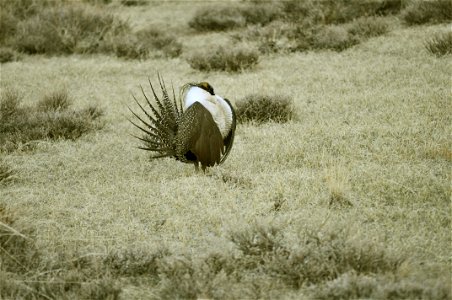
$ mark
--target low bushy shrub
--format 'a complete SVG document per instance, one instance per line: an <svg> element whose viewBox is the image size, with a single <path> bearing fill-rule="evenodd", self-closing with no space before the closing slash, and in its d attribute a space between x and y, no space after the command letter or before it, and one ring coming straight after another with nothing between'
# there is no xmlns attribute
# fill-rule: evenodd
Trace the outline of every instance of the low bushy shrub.
<svg viewBox="0 0 452 300"><path fill-rule="evenodd" d="M425 46L428 51L438 57L440 57L448 54L452 54L452 32L448 30L447 32L443 32L437 33L430 39L426 42Z"/></svg>
<svg viewBox="0 0 452 300"><path fill-rule="evenodd" d="M254 6L239 6L217 7L219 6L203 8L197 11L192 19L188 23L190 27L198 31L219 31L228 30L245 26L251 24L259 24L264 25L280 17L280 13L279 6L269 3L267 4L262 4Z"/></svg>
<svg viewBox="0 0 452 300"><path fill-rule="evenodd" d="M340 24L350 22L357 18L363 17L395 14L399 13L402 7L402 0L379 0L373 1L351 0L327 1L318 1L310 0L304 1L290 0L282 2L283 17L289 21L301 24L306 24L306 23L327 25L332 24Z"/></svg>
<svg viewBox="0 0 452 300"><path fill-rule="evenodd" d="M3 9L0 9L0 42L5 43L5 41L9 38L13 37L16 32L17 24L18 24L20 20L14 15L8 12Z"/></svg>
<svg viewBox="0 0 452 300"><path fill-rule="evenodd" d="M171 58L178 57L182 52L182 44L172 35L166 33L160 29L152 28L143 29L135 33L124 31L117 34L108 35L104 43L104 52L114 52L116 56L127 59L145 59L151 57L162 57Z"/></svg>
<svg viewBox="0 0 452 300"><path fill-rule="evenodd" d="M0 40L9 48L28 54L44 54L57 55L77 53L101 53L114 54L119 57L131 59L145 59L153 55L157 57L178 57L182 51L182 46L175 37L160 30L150 29L133 32L128 23L123 21L111 14L101 12L98 7L79 5L61 2L53 6L47 5L45 1L35 3L35 0L13 0L11 5L6 6L5 11L1 10L0 31ZM0 58L4 57L4 61L12 61L16 56L12 56L12 51L0 53ZM20 1L26 2L27 10L20 10L17 6L21 5ZM136 5L147 1L131 1Z"/></svg>
<svg viewBox="0 0 452 300"><path fill-rule="evenodd" d="M136 35L127 34L126 32L116 35L112 35L107 38L105 42L103 47L104 52L112 52L118 57L128 59L146 59L149 55L149 49L140 41L138 39Z"/></svg>
<svg viewBox="0 0 452 300"><path fill-rule="evenodd" d="M198 31L216 31L227 30L239 27L243 27L245 25L246 21L245 17L241 14L239 9L235 7L211 7L207 8L203 8L197 11L194 17L189 21L188 25L192 28Z"/></svg>
<svg viewBox="0 0 452 300"><path fill-rule="evenodd" d="M261 53L278 53L303 51L315 49L329 49L337 51L341 51L364 41L369 38L381 35L387 32L390 28L388 19L383 17L361 17L349 23L337 25L321 25L311 24L310 22L297 24L291 22L275 21L265 26L250 26L247 30L230 35L234 41L246 41L256 43L257 47Z"/></svg>
<svg viewBox="0 0 452 300"><path fill-rule="evenodd" d="M7 90L2 95L0 101L0 116L2 120L0 124L0 151L5 151L7 152L22 148L32 148L30 142L38 140L49 139L75 139L88 132L102 127L102 123L98 122L98 118L103 114L102 110L95 106L90 107L77 111L70 109L71 100L66 91L58 91L46 96L34 107L25 107L20 105L21 99L19 95L13 91Z"/></svg>
<svg viewBox="0 0 452 300"><path fill-rule="evenodd" d="M413 25L429 23L437 23L450 22L452 19L452 2L448 0L435 0L427 1L417 0L411 2L402 12L402 17L405 22L410 25Z"/></svg>
<svg viewBox="0 0 452 300"><path fill-rule="evenodd" d="M58 90L46 95L37 103L37 107L39 111L46 111L50 112L59 111L63 111L67 109L70 105L72 101L69 97L68 91L64 90Z"/></svg>
<svg viewBox="0 0 452 300"><path fill-rule="evenodd" d="M247 30L231 34L231 38L236 42L245 42L249 41L256 42L258 49L262 54L291 52L295 51L300 39L292 38L296 25L290 23L279 21L275 21L265 26L257 25L248 27Z"/></svg>
<svg viewBox="0 0 452 300"><path fill-rule="evenodd" d="M13 170L7 162L6 164L6 161L0 158L0 184L9 182L12 180L14 172Z"/></svg>
<svg viewBox="0 0 452 300"><path fill-rule="evenodd" d="M178 57L182 52L182 45L174 36L167 33L159 29L155 28L148 28L137 32L137 36L138 40L142 42L146 46L151 49L156 50L161 52L161 56L168 57Z"/></svg>
<svg viewBox="0 0 452 300"><path fill-rule="evenodd" d="M348 32L353 35L358 37L362 40L367 38L374 37L384 34L389 31L389 24L387 19L378 17L362 17L355 20L348 25Z"/></svg>
<svg viewBox="0 0 452 300"><path fill-rule="evenodd" d="M14 212L13 212L2 204L0 204L0 244L1 248L0 255L0 272L9 272L22 274L26 272L31 268L36 267L39 263L39 253L34 240L35 234L35 229L19 222Z"/></svg>
<svg viewBox="0 0 452 300"><path fill-rule="evenodd" d="M313 42L313 48L322 49L330 49L338 51L341 51L359 43L359 39L355 36L349 33L347 29L343 26L335 25L330 25L322 28L314 35Z"/></svg>
<svg viewBox="0 0 452 300"><path fill-rule="evenodd" d="M290 121L294 115L293 100L289 97L277 95L278 96L271 96L265 95L253 94L247 96L236 103L236 113L238 122L255 122L259 124L272 121L282 123Z"/></svg>
<svg viewBox="0 0 452 300"><path fill-rule="evenodd" d="M245 18L245 21L247 25L255 24L264 25L269 23L281 17L281 10L280 6L275 3L266 3L264 4L260 3L259 5L242 7L240 10L241 15Z"/></svg>
<svg viewBox="0 0 452 300"><path fill-rule="evenodd" d="M208 51L198 52L188 58L188 62L192 68L202 71L215 71L238 72L254 67L258 63L259 57L259 52L256 50L247 46L236 46L232 48L226 48L221 46L213 50L209 49Z"/></svg>
<svg viewBox="0 0 452 300"><path fill-rule="evenodd" d="M147 4L149 2L146 0L122 0L120 1L121 5L128 6L143 6Z"/></svg>
<svg viewBox="0 0 452 300"><path fill-rule="evenodd" d="M39 13L30 18L24 20L18 24L17 35L14 43L18 50L31 54L39 53L54 54L87 53L92 53L99 52L105 36L110 32L116 33L129 30L128 25L109 14L102 14L93 10L81 7L62 6L60 7L42 9Z"/></svg>
<svg viewBox="0 0 452 300"><path fill-rule="evenodd" d="M5 47L1 47L0 50L0 63L4 63L9 62L16 61L20 59L20 54L16 51L14 49Z"/></svg>
<svg viewBox="0 0 452 300"><path fill-rule="evenodd" d="M347 272L335 279L320 285L315 285L310 288L310 296L314 299L324 300L331 299L423 299L432 299L445 300L450 299L451 293L446 284L434 286L410 279L398 280L390 276L374 275L365 275L354 272Z"/></svg>

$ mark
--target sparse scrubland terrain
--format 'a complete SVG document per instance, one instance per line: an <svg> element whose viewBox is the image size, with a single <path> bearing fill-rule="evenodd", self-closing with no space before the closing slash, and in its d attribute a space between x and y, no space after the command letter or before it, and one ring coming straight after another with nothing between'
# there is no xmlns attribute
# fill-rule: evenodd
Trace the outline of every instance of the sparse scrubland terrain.
<svg viewBox="0 0 452 300"><path fill-rule="evenodd" d="M1 87L0 118L0 299L353 299L451 299L451 169L452 165L451 48L451 1L260 1L186 2L129 0L55 1L14 0L1 2L0 35ZM177 89L187 82L208 81L218 94L231 99L239 118L234 146L227 162L204 173L171 159L149 160L149 153L137 149L136 131L127 119L132 117L126 106L133 106L132 94L140 98L140 84L150 94L147 78L156 81L158 72Z"/></svg>

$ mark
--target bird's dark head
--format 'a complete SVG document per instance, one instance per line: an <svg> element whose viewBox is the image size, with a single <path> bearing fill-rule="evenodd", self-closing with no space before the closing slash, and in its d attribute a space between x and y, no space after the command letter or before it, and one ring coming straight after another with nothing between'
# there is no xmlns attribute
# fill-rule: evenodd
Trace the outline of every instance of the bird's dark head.
<svg viewBox="0 0 452 300"><path fill-rule="evenodd" d="M205 90L211 94L212 95L216 95L214 94L214 90L213 88L209 83L205 82L201 82L197 84L194 85Z"/></svg>

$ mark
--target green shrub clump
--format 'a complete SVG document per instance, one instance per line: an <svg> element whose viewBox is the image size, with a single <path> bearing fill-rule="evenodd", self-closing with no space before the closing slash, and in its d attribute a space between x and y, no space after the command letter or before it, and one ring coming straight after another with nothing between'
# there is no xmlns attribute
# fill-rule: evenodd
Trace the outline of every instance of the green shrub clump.
<svg viewBox="0 0 452 300"><path fill-rule="evenodd" d="M329 49L338 51L342 51L352 46L365 41L370 38L385 34L390 29L389 22L385 17L362 17L345 24L320 24L314 25L308 22L300 24L287 22L277 21L271 23L265 26L254 26L250 27L244 32L231 35L234 40L239 41L247 41L256 43L258 48L261 53L283 52L293 52L320 49Z"/></svg>
<svg viewBox="0 0 452 300"><path fill-rule="evenodd" d="M450 22L452 19L452 2L448 0L437 0L425 1L419 0L417 1L412 1L402 12L402 17L405 22L410 25L415 25L429 23L439 23Z"/></svg>
<svg viewBox="0 0 452 300"><path fill-rule="evenodd" d="M323 1L318 1L308 0L306 1L292 0L282 2L282 15L285 20L297 23L308 23L312 25L319 24L327 25L332 24L341 24L350 22L360 17L379 16L385 16L399 13L402 7L402 0L377 0L373 1L351 0Z"/></svg>
<svg viewBox="0 0 452 300"><path fill-rule="evenodd" d="M92 53L101 52L103 48L103 42L109 34L116 34L121 31L129 29L126 23L120 21L111 15L104 14L81 7L62 7L52 8L44 8L37 14L20 22L17 29L18 33L14 42L15 47L20 51L30 54L60 54L83 53Z"/></svg>
<svg viewBox="0 0 452 300"><path fill-rule="evenodd" d="M82 54L91 53L99 53L114 54L119 57L138 59L145 59L153 54L159 57L174 57L179 56L182 50L182 45L172 36L157 30L145 30L138 32L133 31L128 23L119 19L111 14L101 12L98 7L63 2L53 6L49 5L47 1L37 2L30 0L16 0L14 1L4 1L10 4L3 4L0 21L0 40L5 46L17 51L29 54L44 54L57 55L78 53ZM5 57L5 61L12 61L11 54L5 53L0 57Z"/></svg>
<svg viewBox="0 0 452 300"><path fill-rule="evenodd" d="M264 25L278 18L279 16L279 11L277 6L269 4L263 4L265 5L253 6L249 5L245 6L211 7L203 8L197 11L194 16L189 22L188 25L192 28L198 31L220 31L243 27L250 24L259 24Z"/></svg>
<svg viewBox="0 0 452 300"><path fill-rule="evenodd" d="M0 184L10 182L13 176L14 172L14 171L10 166L4 159L0 158Z"/></svg>
<svg viewBox="0 0 452 300"><path fill-rule="evenodd" d="M270 96L266 95L252 94L237 102L236 107L237 118L238 122L255 122L259 124L272 121L282 123L290 121L294 115L293 101L290 97L282 96Z"/></svg>
<svg viewBox="0 0 452 300"><path fill-rule="evenodd" d="M258 63L259 57L258 51L252 48L245 46L239 46L229 49L221 46L216 49L202 52L197 52L188 58L189 65L193 68L202 71L215 71L238 72L254 67Z"/></svg>
<svg viewBox="0 0 452 300"><path fill-rule="evenodd" d="M25 107L21 106L21 98L17 93L11 90L7 90L1 95L0 108L0 118L2 121L0 124L0 151L8 152L23 148L28 148L32 147L31 141L47 139L75 139L92 130L99 129L103 126L97 119L103 114L103 111L97 107L93 106L77 111L69 109L72 102L66 91L58 91L45 96L39 101L35 107Z"/></svg>
<svg viewBox="0 0 452 300"><path fill-rule="evenodd" d="M1 47L0 50L0 63L4 63L9 62L16 61L20 59L20 55L18 52L11 48L5 47Z"/></svg>
<svg viewBox="0 0 452 300"><path fill-rule="evenodd" d="M425 46L429 52L437 56L438 57L443 56L448 54L452 54L452 32L448 31L446 32L438 33L433 36L432 38L427 41Z"/></svg>
<svg viewBox="0 0 452 300"><path fill-rule="evenodd" d="M178 57L182 52L182 44L173 36L159 29L150 27L152 28L143 29L133 34L125 32L121 33L116 36L111 37L107 44L107 52L110 47L116 55L116 56L128 59L145 59L151 56L154 57L162 57L171 58Z"/></svg>

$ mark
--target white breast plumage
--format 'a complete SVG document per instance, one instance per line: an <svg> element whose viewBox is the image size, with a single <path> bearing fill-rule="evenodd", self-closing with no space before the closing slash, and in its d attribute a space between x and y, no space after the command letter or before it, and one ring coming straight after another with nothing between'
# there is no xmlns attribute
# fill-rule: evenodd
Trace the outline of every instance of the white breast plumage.
<svg viewBox="0 0 452 300"><path fill-rule="evenodd" d="M232 121L232 111L230 107L226 101L221 97L217 95L212 95L205 90L196 86L192 86L186 93L184 100L184 105L186 109L196 102L201 103L211 114L214 120L218 127L223 138L225 138L228 134L231 129Z"/></svg>

